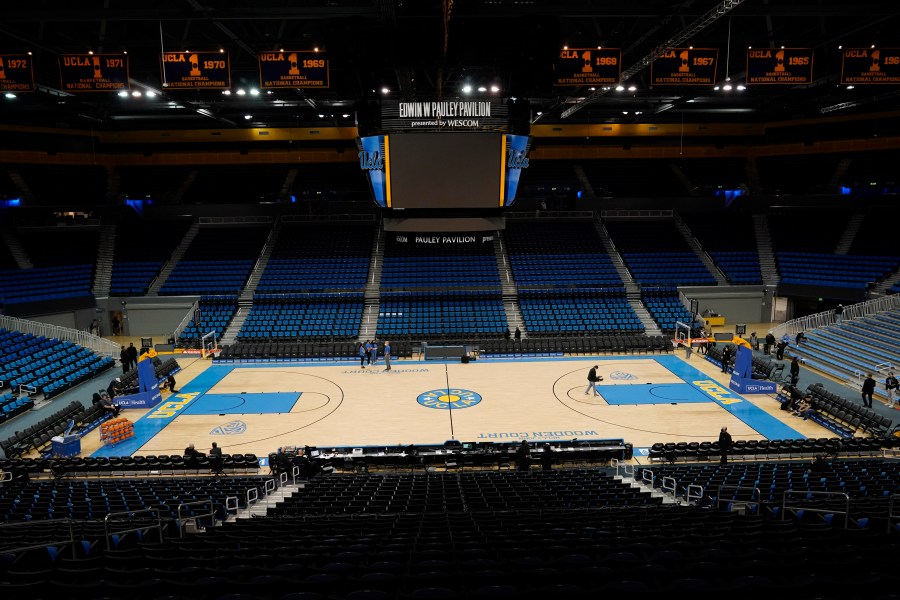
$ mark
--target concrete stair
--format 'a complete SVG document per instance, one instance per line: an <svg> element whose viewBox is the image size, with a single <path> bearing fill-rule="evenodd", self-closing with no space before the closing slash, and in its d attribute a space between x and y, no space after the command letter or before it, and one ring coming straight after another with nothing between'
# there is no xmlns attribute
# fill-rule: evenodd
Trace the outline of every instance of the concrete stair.
<svg viewBox="0 0 900 600"><path fill-rule="evenodd" d="M101 231L92 292L95 298L108 298L109 296L114 258L115 242L117 231L117 226L112 223L106 223L102 226Z"/></svg>
<svg viewBox="0 0 900 600"><path fill-rule="evenodd" d="M682 236L707 269L716 279L717 285L726 286L729 282L722 271L718 267L693 234L690 229L677 212L673 212L674 223Z"/></svg>
<svg viewBox="0 0 900 600"><path fill-rule="evenodd" d="M274 507L288 499L300 493L306 486L302 483L295 484L286 484L276 489L265 497L260 497L258 501L247 509L240 511L236 516L237 520L245 519L265 517L270 507Z"/></svg>
<svg viewBox="0 0 900 600"><path fill-rule="evenodd" d="M219 342L221 346L229 346L234 344L242 326L248 317L251 306L250 303L244 304L239 301L239 305L237 311L223 334L222 338Z"/></svg>
<svg viewBox="0 0 900 600"><path fill-rule="evenodd" d="M508 328L512 333L518 327L522 333L523 338L528 336L518 301L518 292L506 251L502 232L496 231L494 237L494 248L501 285L501 292Z"/></svg>
<svg viewBox="0 0 900 600"><path fill-rule="evenodd" d="M0 234L14 259L19 269L29 269L33 268L33 264L24 249L21 245L15 230L9 225L5 225L0 230Z"/></svg>
<svg viewBox="0 0 900 600"><path fill-rule="evenodd" d="M866 214L854 214L848 221L841 238L838 243L833 254L842 255L847 255L864 220Z"/></svg>
<svg viewBox="0 0 900 600"><path fill-rule="evenodd" d="M897 283L900 282L900 269L887 277L875 285L871 292L873 296L881 295L885 295L887 291Z"/></svg>
<svg viewBox="0 0 900 600"><path fill-rule="evenodd" d="M770 234L767 215L765 214L753 214L753 221L761 272L764 285L771 289L777 286L780 279Z"/></svg>
<svg viewBox="0 0 900 600"><path fill-rule="evenodd" d="M370 264L364 296L364 310L359 332L359 340L375 339L378 325L378 317L380 310L380 283L384 257L385 239L383 224L378 222L376 228L370 260Z"/></svg>
<svg viewBox="0 0 900 600"><path fill-rule="evenodd" d="M187 231L179 245L173 252L170 258L163 267L148 289L147 296L158 296L159 291L162 287L169 276L175 268L196 236L199 230L199 223L195 221Z"/></svg>
<svg viewBox="0 0 900 600"><path fill-rule="evenodd" d="M585 198L596 198L597 196L595 191L593 188L589 179L584 171L583 167L579 164L573 165L573 169L580 184L584 192Z"/></svg>
<svg viewBox="0 0 900 600"><path fill-rule="evenodd" d="M246 303L252 303L256 288L267 265L280 234L281 222L280 217L275 223L251 273L246 283L239 296L239 304Z"/></svg>
<svg viewBox="0 0 900 600"><path fill-rule="evenodd" d="M634 280L617 250L603 222L598 218L593 221L603 244L625 287L627 300L644 327L645 335L663 335L655 321L646 309L642 302L640 286Z"/></svg>

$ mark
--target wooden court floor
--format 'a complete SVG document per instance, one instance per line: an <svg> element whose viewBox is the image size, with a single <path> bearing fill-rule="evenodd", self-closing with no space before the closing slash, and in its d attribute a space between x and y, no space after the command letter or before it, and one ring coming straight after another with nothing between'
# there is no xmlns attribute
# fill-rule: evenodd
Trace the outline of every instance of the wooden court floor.
<svg viewBox="0 0 900 600"><path fill-rule="evenodd" d="M111 447L101 445L98 430L82 439L82 456L178 454L190 443L205 452L215 440L225 453L254 453L262 457L282 446L350 447L439 444L447 440L503 443L568 441L574 439L622 439L635 447L634 463L642 463L643 450L657 442L714 441L724 425L736 440L832 436L826 429L780 410L777 400L767 395L742 397L728 390L726 375L695 352L688 362L681 354L665 354L508 360L484 359L467 364L433 361L394 361L390 373L380 364L361 369L358 363L308 363L214 364L191 355L176 355L182 370L177 377L179 394L164 393L162 403L150 411L126 410L121 414L135 422L136 437ZM598 395L586 394L588 369L596 364L604 380L597 388Z"/></svg>

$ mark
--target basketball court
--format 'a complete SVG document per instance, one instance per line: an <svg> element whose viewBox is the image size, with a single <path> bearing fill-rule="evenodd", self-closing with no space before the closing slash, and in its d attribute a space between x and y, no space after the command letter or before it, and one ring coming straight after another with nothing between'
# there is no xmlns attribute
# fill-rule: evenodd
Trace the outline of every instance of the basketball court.
<svg viewBox="0 0 900 600"><path fill-rule="evenodd" d="M657 442L717 440L720 428L726 425L734 439L776 439L829 436L824 429L781 411L772 396L741 396L729 390L725 374L695 353L690 362L675 354L504 359L484 359L465 364L455 361L394 361L390 372L381 364L361 368L357 362L222 364L180 356L179 394L166 394L154 410L127 410L121 414L135 422L135 437L111 447L101 446L94 431L82 441L84 453L96 456L179 454L190 442L203 451L216 441L225 453L254 453L262 457L282 446L350 447L442 444L451 439L467 442L544 442L620 438L635 447L635 461L640 462L646 448ZM595 363L602 378L594 393L588 387L587 372Z"/></svg>

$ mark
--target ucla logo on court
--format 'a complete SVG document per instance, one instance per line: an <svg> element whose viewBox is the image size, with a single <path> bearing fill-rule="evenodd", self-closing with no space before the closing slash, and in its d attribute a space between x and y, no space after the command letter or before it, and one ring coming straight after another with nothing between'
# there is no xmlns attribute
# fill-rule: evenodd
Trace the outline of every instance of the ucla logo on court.
<svg viewBox="0 0 900 600"><path fill-rule="evenodd" d="M242 421L232 421L223 425L215 427L214 429L210 431L210 435L235 435L245 433L247 429L246 423Z"/></svg>
<svg viewBox="0 0 900 600"><path fill-rule="evenodd" d="M424 407L428 408L444 410L469 408L480 403L483 398L478 394L469 390L454 388L433 390L420 394L417 398L417 402Z"/></svg>
<svg viewBox="0 0 900 600"><path fill-rule="evenodd" d="M623 380L635 380L639 378L636 375L629 373L617 370L610 373L610 379L622 381Z"/></svg>

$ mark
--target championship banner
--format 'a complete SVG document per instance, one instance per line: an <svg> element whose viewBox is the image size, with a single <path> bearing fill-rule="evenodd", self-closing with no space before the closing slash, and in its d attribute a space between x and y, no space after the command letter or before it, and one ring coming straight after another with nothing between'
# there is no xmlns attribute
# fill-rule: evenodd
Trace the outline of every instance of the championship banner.
<svg viewBox="0 0 900 600"><path fill-rule="evenodd" d="M222 52L166 52L161 55L162 87L168 89L230 89L231 85L229 54Z"/></svg>
<svg viewBox="0 0 900 600"><path fill-rule="evenodd" d="M751 85L784 84L812 84L813 50L808 48L762 48L760 49L749 49L747 53L747 71L746 84Z"/></svg>
<svg viewBox="0 0 900 600"><path fill-rule="evenodd" d="M329 62L324 52L306 51L279 51L259 53L260 88L264 89L277 88L328 88L330 84L329 79Z"/></svg>
<svg viewBox="0 0 900 600"><path fill-rule="evenodd" d="M715 85L716 77L718 49L706 48L676 48L668 51L654 61L651 66L651 85Z"/></svg>
<svg viewBox="0 0 900 600"><path fill-rule="evenodd" d="M900 48L866 48L862 49L842 49L842 61L841 84L900 84Z"/></svg>
<svg viewBox="0 0 900 600"><path fill-rule="evenodd" d="M13 54L0 55L0 91L7 92L33 92L35 88L34 83L32 57L26 54L17 55Z"/></svg>
<svg viewBox="0 0 900 600"><path fill-rule="evenodd" d="M555 86L586 86L613 85L619 83L621 71L621 50L608 48L569 48L561 51L555 65Z"/></svg>
<svg viewBox="0 0 900 600"><path fill-rule="evenodd" d="M101 92L130 90L128 54L121 54L91 54L61 55L59 59L61 82L61 90L69 92Z"/></svg>

